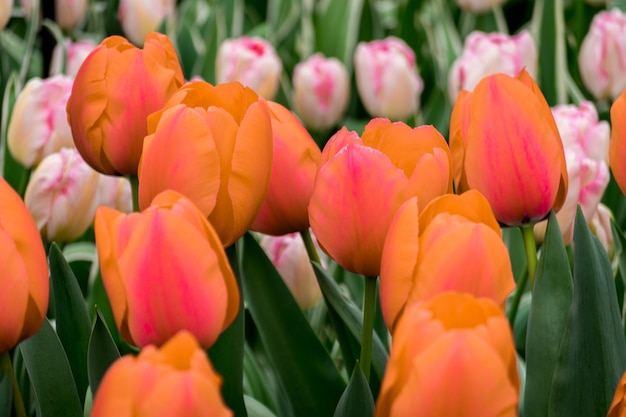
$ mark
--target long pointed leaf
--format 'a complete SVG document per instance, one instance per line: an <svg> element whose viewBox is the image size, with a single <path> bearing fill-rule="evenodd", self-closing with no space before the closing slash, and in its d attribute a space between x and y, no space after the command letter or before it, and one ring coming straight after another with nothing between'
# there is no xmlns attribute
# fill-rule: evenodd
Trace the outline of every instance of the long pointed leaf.
<svg viewBox="0 0 626 417"><path fill-rule="evenodd" d="M334 417L371 417L374 413L374 399L364 374L360 366L355 366L350 381L335 410Z"/></svg>
<svg viewBox="0 0 626 417"><path fill-rule="evenodd" d="M89 383L93 396L97 391L98 387L106 371L112 363L120 357L120 354L108 328L102 316L100 311L96 308L96 317L90 337L88 349L88 371Z"/></svg>

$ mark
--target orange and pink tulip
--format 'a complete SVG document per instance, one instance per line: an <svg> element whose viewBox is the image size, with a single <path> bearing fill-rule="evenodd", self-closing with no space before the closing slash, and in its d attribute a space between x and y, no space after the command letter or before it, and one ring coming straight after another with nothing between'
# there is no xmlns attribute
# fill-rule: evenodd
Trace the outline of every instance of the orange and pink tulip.
<svg viewBox="0 0 626 417"><path fill-rule="evenodd" d="M612 105L610 111L610 115L612 127L609 149L609 162L612 173L622 193L626 194L626 164L623 162L626 161L626 127L623 122L626 117L626 89L615 101Z"/></svg>

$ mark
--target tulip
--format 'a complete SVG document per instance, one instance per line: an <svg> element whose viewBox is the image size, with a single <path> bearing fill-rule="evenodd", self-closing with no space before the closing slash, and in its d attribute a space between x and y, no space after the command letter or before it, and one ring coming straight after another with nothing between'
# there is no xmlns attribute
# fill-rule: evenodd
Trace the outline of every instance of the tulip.
<svg viewBox="0 0 626 417"><path fill-rule="evenodd" d="M367 43L362 42L357 45L354 57L355 73L358 92L367 112L374 117L384 117L396 120L404 120L419 110L419 99L423 89L423 82L419 75L414 52L403 40L393 37L388 38Z"/></svg>
<svg viewBox="0 0 626 417"><path fill-rule="evenodd" d="M1 0L0 3L0 31L2 31L8 22L11 16L13 5L13 0Z"/></svg>
<svg viewBox="0 0 626 417"><path fill-rule="evenodd" d="M165 18L173 14L175 10L176 4L176 0L162 0L158 1L144 0L120 0L117 17L121 25L124 32L130 41L137 45L143 44L146 37L150 32L157 31Z"/></svg>
<svg viewBox="0 0 626 417"><path fill-rule="evenodd" d="M584 84L591 93L598 99L616 99L626 87L626 62L622 58L626 53L626 14L615 7L610 11L601 11L594 16L588 31L581 44L578 59L581 77Z"/></svg>
<svg viewBox="0 0 626 417"><path fill-rule="evenodd" d="M3 272L0 276L0 330L0 353L10 350L19 342L35 334L40 328L47 313L49 296L49 284L47 258L37 228L20 197L4 179L0 178L0 249Z"/></svg>
<svg viewBox="0 0 626 417"><path fill-rule="evenodd" d="M107 207L100 207L97 211L94 227L96 243L104 286L109 297L116 324L124 340L138 346L145 346L151 344L161 345L181 330L189 330L204 348L210 347L235 318L239 307L239 294L237 284L218 236L203 214L188 200L174 191L167 191L155 197L151 206L140 213L126 214Z"/></svg>
<svg viewBox="0 0 626 417"><path fill-rule="evenodd" d="M204 82L191 82L181 88L161 111L154 113L148 120L148 135L145 139L143 155L139 172L139 206L144 209L157 194L168 189L176 190L192 200L213 225L225 246L232 244L250 228L258 213L266 195L272 167L272 130L267 103L252 91L238 83L231 83L214 86Z"/></svg>
<svg viewBox="0 0 626 417"><path fill-rule="evenodd" d="M271 172L267 194L251 229L265 234L282 235L293 232L302 231L309 227L308 208L317 172L317 166L321 153L318 146L303 126L289 110L277 103L267 102L270 108L273 137L273 152Z"/></svg>
<svg viewBox="0 0 626 417"><path fill-rule="evenodd" d="M475 13L483 13L488 11L495 7L501 6L506 0L456 0L457 5L464 10Z"/></svg>
<svg viewBox="0 0 626 417"><path fill-rule="evenodd" d="M89 54L98 46L92 40L85 40L74 42L68 39L66 39L63 46L61 44L57 44L53 51L50 67L50 76L64 73L73 78L75 78L80 67ZM66 65L65 71L62 70L62 62L65 55Z"/></svg>
<svg viewBox="0 0 626 417"><path fill-rule="evenodd" d="M146 117L162 107L168 99L184 81L183 75L174 47L165 35L152 33L147 36L143 50L134 47L124 38L117 36L106 38L86 59L77 74L67 108L68 117L76 146L87 163L101 173L112 175L127 174L136 176L144 138L147 134Z"/></svg>
<svg viewBox="0 0 626 417"><path fill-rule="evenodd" d="M218 49L216 60L216 75L217 83L224 83L237 81L252 89L259 95L267 99L271 99L276 95L282 70L282 63L272 45L264 39L256 37L242 37L235 39L228 39L223 42Z"/></svg>
<svg viewBox="0 0 626 417"><path fill-rule="evenodd" d="M374 119L365 128L361 139L355 132L349 132L345 127L332 137L324 148L316 181L309 207L310 224L322 248L346 270L370 276L379 276L383 244L387 230L398 208L411 197L417 196L421 208L436 197L451 191L450 155L446 142L433 126L421 126L413 129L401 122L392 123L386 119Z"/></svg>
<svg viewBox="0 0 626 417"><path fill-rule="evenodd" d="M99 201L98 196L99 174L86 164L75 148L64 148L60 152L48 155L33 172L25 192L24 201L39 230L48 241L67 242L74 240L83 235L93 221L97 205Z"/></svg>
<svg viewBox="0 0 626 417"><path fill-rule="evenodd" d="M349 86L350 82L348 73L342 62L335 58L326 58L319 53L311 56L307 60L296 65L293 74L294 100L294 109L307 127L319 131L323 131L336 125L342 118L347 108L349 96Z"/></svg>
<svg viewBox="0 0 626 417"><path fill-rule="evenodd" d="M274 265L285 283L298 303L301 309L305 310L315 306L319 301L321 297L321 292L313 269L302 238L299 233L291 233L281 236L277 236L263 235L260 240L260 245Z"/></svg>
<svg viewBox="0 0 626 417"><path fill-rule="evenodd" d="M538 55L534 40L529 32L525 30L516 35L510 36L500 33L485 33L478 31L472 32L466 37L461 55L453 63L448 76L448 90L451 101L455 100L461 90L472 91L483 77L497 73L502 73L515 77L524 67L532 77L536 77L537 71Z"/></svg>
<svg viewBox="0 0 626 417"><path fill-rule="evenodd" d="M112 208L125 213L131 213L133 210L132 191L130 182L126 177L107 176L101 174L98 186L99 204L100 205Z"/></svg>
<svg viewBox="0 0 626 417"><path fill-rule="evenodd" d="M483 78L473 92L460 94L452 113L450 145L453 161L455 184L460 192L469 188L478 190L487 198L498 221L503 224L513 226L532 224L545 218L551 209L558 211L564 203L567 192L567 171L563 147L557 127L549 107L538 87L526 71L522 71L516 79L500 73Z"/></svg>
<svg viewBox="0 0 626 417"><path fill-rule="evenodd" d="M626 130L623 121L626 116L626 90L615 101L612 105L610 111L611 126L612 126L610 143L609 148L609 164L614 177L622 193L626 194L626 164L623 163L626 159Z"/></svg>
<svg viewBox="0 0 626 417"><path fill-rule="evenodd" d="M426 417L470 417L477 416L488 417L517 416L519 382L517 373L515 348L508 321L499 308L490 300L452 292L439 295L428 302L416 304L405 311L393 334L393 341L387 366L376 405L375 417L421 416Z"/></svg>
<svg viewBox="0 0 626 417"><path fill-rule="evenodd" d="M32 78L26 84L24 88L18 96L11 117L7 134L7 144L13 158L25 167L30 168L40 163L43 158L65 147L74 147L72 133L67 121L66 106L72 87L72 79L65 76L59 75L46 79Z"/></svg>
<svg viewBox="0 0 626 417"><path fill-rule="evenodd" d="M83 19L87 13L88 0L55 0L55 18L56 22L62 29L70 31L78 25ZM20 0L21 5L27 18L30 18L32 7L32 0Z"/></svg>
<svg viewBox="0 0 626 417"><path fill-rule="evenodd" d="M589 224L591 230L598 239L608 254L610 259L613 259L615 252L615 246L613 238L612 223L614 221L612 212L608 207L602 204L599 204Z"/></svg>
<svg viewBox="0 0 626 417"><path fill-rule="evenodd" d="M425 301L442 292L453 291L468 293L478 297L490 298L504 310L507 296L516 288L507 248L502 240L500 229L487 201L480 193L472 190L460 195L446 195L433 200L418 217L417 201L413 199L406 202L398 211L387 233L382 256L380 291L381 309L388 328L392 331L404 308L421 301Z"/></svg>
<svg viewBox="0 0 626 417"><path fill-rule="evenodd" d="M137 357L127 355L115 361L107 371L95 395L91 417L125 416L146 417L185 416L192 417L210 416L221 417L229 417L234 415L225 404L221 394L222 378L215 370L204 352L190 333L181 330L159 349L151 345L144 348Z"/></svg>
<svg viewBox="0 0 626 417"><path fill-rule="evenodd" d="M592 103L584 101L579 106L571 105L556 106L552 111L560 133L564 148L568 175L568 193L562 208L557 214L557 218L565 243L569 244L572 239L577 206L580 205L586 220L591 221L609 182L608 154L610 135L610 128L607 122L598 120L598 114ZM536 238L543 239L546 225L543 221L535 226L535 232Z"/></svg>
<svg viewBox="0 0 626 417"><path fill-rule="evenodd" d="M622 417L626 416L626 401L624 401L626 397L626 371L622 376L615 390L614 397L608 412L607 417Z"/></svg>

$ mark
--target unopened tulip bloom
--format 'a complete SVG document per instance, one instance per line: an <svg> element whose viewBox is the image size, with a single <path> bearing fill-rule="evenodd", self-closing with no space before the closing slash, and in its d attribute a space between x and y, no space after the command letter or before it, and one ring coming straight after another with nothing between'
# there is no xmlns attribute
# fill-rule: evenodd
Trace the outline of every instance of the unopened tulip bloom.
<svg viewBox="0 0 626 417"><path fill-rule="evenodd" d="M322 153L308 132L290 111L278 103L267 102L270 109L273 138L273 154L270 180L266 196L251 229L265 234L282 235L293 232L302 231L309 228L308 208L317 172L317 165Z"/></svg>
<svg viewBox="0 0 626 417"><path fill-rule="evenodd" d="M68 116L75 144L86 162L99 172L106 174L136 174L147 129L146 119L148 115L161 108L169 98L184 82L182 71L173 45L165 35L152 33L147 36L143 51L135 47L122 37L114 36L107 38L87 57L76 76L67 109Z"/></svg>
<svg viewBox="0 0 626 417"><path fill-rule="evenodd" d="M414 51L401 39L394 37L387 38L366 43L362 42L357 45L354 57L354 68L358 92L367 112L374 117L385 117L394 120L403 120L417 112L421 93L423 89L423 82L419 75Z"/></svg>
<svg viewBox="0 0 626 417"><path fill-rule="evenodd" d="M99 200L98 195L98 187L100 179L100 175L85 163L75 148L65 148L56 153L47 156L32 173L25 193L24 200L26 205L42 235L49 241L68 242L76 239L82 235L92 223Z"/></svg>
<svg viewBox="0 0 626 417"><path fill-rule="evenodd" d="M535 43L530 33L524 30L518 34L510 36L500 33L486 33L478 31L473 31L466 37L461 55L453 63L448 76L448 92L452 101L456 100L458 93L462 90L472 91L483 77L497 73L502 73L515 77L524 67L532 77L536 77L537 71L538 55Z"/></svg>
<svg viewBox="0 0 626 417"><path fill-rule="evenodd" d="M238 287L218 235L202 213L190 201L174 191L167 191L156 196L151 206L140 213L126 214L107 207L98 208L94 225L96 243L104 286L109 297L116 324L124 340L138 346L145 346L151 344L161 345L181 330L189 330L197 339L202 347L208 348L216 341L219 335L236 317L240 301Z"/></svg>
<svg viewBox="0 0 626 417"><path fill-rule="evenodd" d="M256 217L266 196L272 165L272 127L267 103L252 90L236 82L215 86L199 81L186 84L173 96L162 110L150 116L139 174L139 206L145 209L157 194L168 189L176 190L190 199L211 222L225 246L232 244L249 229Z"/></svg>
<svg viewBox="0 0 626 417"><path fill-rule="evenodd" d="M176 0L120 0L117 17L126 35L130 41L137 45L142 45L148 33L156 31L166 17L173 14L175 10L176 4Z"/></svg>
<svg viewBox="0 0 626 417"><path fill-rule="evenodd" d="M552 208L557 212L564 203L567 192L567 171L563 147L558 130L550 109L538 86L525 70L515 78L501 73L485 77L470 94L465 92L459 95L452 113L450 132L450 146L453 160L455 181L457 190L477 189L488 199L497 220L502 224L511 226L528 225L544 219Z"/></svg>
<svg viewBox="0 0 626 417"><path fill-rule="evenodd" d="M626 194L626 164L623 162L626 161L626 127L623 122L626 118L626 91L624 91L612 105L610 111L611 127L611 138L609 148L609 164L614 177L622 193Z"/></svg>
<svg viewBox="0 0 626 417"><path fill-rule="evenodd" d="M23 202L19 196L4 179L0 178L0 253L2 257L1 263L3 271L0 277L0 331L0 353L5 352L17 345L17 343L35 334L40 328L47 313L49 296L49 282L47 261L40 235L34 222Z"/></svg>
<svg viewBox="0 0 626 417"><path fill-rule="evenodd" d="M13 0L0 0L0 32L5 27L9 20L11 16L13 5Z"/></svg>
<svg viewBox="0 0 626 417"><path fill-rule="evenodd" d="M45 156L58 151L62 148L74 146L71 130L67 120L66 108L72 87L72 79L66 76L59 75L46 79L32 78L27 83L17 98L10 120L7 135L7 144L13 158L25 167L30 168L38 164Z"/></svg>
<svg viewBox="0 0 626 417"><path fill-rule="evenodd" d="M71 30L81 22L87 12L88 0L55 0L55 21L62 29ZM27 18L30 18L32 7L32 0L20 0L22 7ZM43 0L47 2L51 0Z"/></svg>
<svg viewBox="0 0 626 417"><path fill-rule="evenodd" d="M350 82L348 73L342 62L335 58L327 58L318 53L311 56L307 60L296 65L293 72L294 106L295 111L307 127L315 130L322 131L333 127L341 120L347 107L349 98L349 86Z"/></svg>
<svg viewBox="0 0 626 417"><path fill-rule="evenodd" d="M580 205L584 215L588 222L592 219L608 184L610 179L608 164L608 155L610 136L610 127L606 121L599 121L597 111L591 102L584 101L579 106L571 105L563 105L554 107L552 111L560 133L564 148L568 175L568 191L566 200L561 210L556 214L565 243L569 244L573 236L574 222L578 205ZM535 227L535 234L542 238L546 230L543 222Z"/></svg>
<svg viewBox="0 0 626 417"><path fill-rule="evenodd" d="M348 131L345 127L332 137L325 146L309 208L309 216L311 227L323 249L331 257L347 270L369 276L379 276L383 245L387 230L398 208L408 199L417 196L421 208L436 197L451 191L450 153L445 140L433 126L421 126L413 129L401 122L392 123L386 119L374 119L365 128L361 138L354 132Z"/></svg>
<svg viewBox="0 0 626 417"><path fill-rule="evenodd" d="M450 292L439 295L428 302L414 305L407 309L400 319L394 333L389 359L376 404L375 417L412 417L417 415L425 417L512 417L517 416L519 384L514 343L508 321L498 306L488 299L476 298L466 294Z"/></svg>
<svg viewBox="0 0 626 417"><path fill-rule="evenodd" d="M263 235L259 243L269 258L275 266L280 275L298 303L303 310L315 306L321 298L321 292L305 246L300 233L291 233L280 236Z"/></svg>
<svg viewBox="0 0 626 417"><path fill-rule="evenodd" d="M133 210L132 191L130 181L125 177L109 176L101 174L98 187L99 205L109 207L125 213L131 213Z"/></svg>
<svg viewBox="0 0 626 417"><path fill-rule="evenodd" d="M230 417L234 414L225 404L221 393L222 377L216 372L204 351L190 333L181 330L159 349L152 345L145 347L137 357L127 355L115 361L107 371L95 395L91 417L127 416L142 417L166 417L175 416L198 417L212 416L219 417Z"/></svg>
<svg viewBox="0 0 626 417"><path fill-rule="evenodd" d="M244 37L225 40L219 47L216 59L216 75L217 83L223 83L237 81L252 89L259 95L269 100L276 95L279 85L279 81L282 70L282 63L271 43L259 37Z"/></svg>
<svg viewBox="0 0 626 417"><path fill-rule="evenodd" d="M622 376L615 390L615 393L607 415L607 417L626 417L626 371Z"/></svg>
<svg viewBox="0 0 626 417"><path fill-rule="evenodd" d="M84 40L73 42L69 39L66 39L63 46L59 44L56 45L53 51L50 67L50 75L54 75L63 73L73 78L75 77L80 67L89 54L97 47L97 44L90 40ZM62 62L65 57L65 71L62 71Z"/></svg>
<svg viewBox="0 0 626 417"><path fill-rule="evenodd" d="M612 228L613 215L610 209L603 204L599 204L595 213L590 222L589 221L590 228L593 233L598 239L611 259L612 259L615 253L615 244L614 244Z"/></svg>
<svg viewBox="0 0 626 417"><path fill-rule="evenodd" d="M581 45L578 59L581 77L584 84L591 93L598 99L616 99L626 87L626 62L623 58L626 54L626 15L616 7L609 11L602 11L595 15L592 21L587 34L583 40Z"/></svg>
<svg viewBox="0 0 626 417"><path fill-rule="evenodd" d="M507 248L502 240L500 228L486 199L476 191L472 190L460 195L446 195L433 200L418 217L417 201L413 198L402 205L391 224L385 241L382 258L380 291L381 307L385 321L389 329L393 329L402 311L410 305L421 301L425 301L442 292L457 291L491 299L504 310L506 298L516 288Z"/></svg>
<svg viewBox="0 0 626 417"><path fill-rule="evenodd" d="M456 0L456 3L463 9L475 13L481 13L489 11L494 7L502 5L506 0Z"/></svg>

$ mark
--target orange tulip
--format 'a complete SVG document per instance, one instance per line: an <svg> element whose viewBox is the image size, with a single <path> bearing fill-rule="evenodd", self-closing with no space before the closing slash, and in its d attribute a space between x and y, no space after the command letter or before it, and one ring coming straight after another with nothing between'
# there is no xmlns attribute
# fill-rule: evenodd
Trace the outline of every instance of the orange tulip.
<svg viewBox="0 0 626 417"><path fill-rule="evenodd" d="M502 240L500 229L486 199L476 191L472 190L460 195L446 195L433 200L418 217L417 202L413 199L406 202L398 211L389 229L384 245L382 259L380 291L381 307L385 321L389 329L393 329L403 310L410 304L427 300L440 293L450 291L469 293L475 296L490 298L504 310L506 298L515 287L511 265L507 250Z"/></svg>
<svg viewBox="0 0 626 417"><path fill-rule="evenodd" d="M106 373L95 395L91 417L126 416L142 417L203 416L229 417L233 415L232 411L225 405L221 393L222 378L215 371L205 352L199 347L197 342L189 332L180 331L159 349L152 345L144 348L137 357L127 355L113 363Z"/></svg>
<svg viewBox="0 0 626 417"><path fill-rule="evenodd" d="M15 346L18 342L35 334L41 326L48 310L49 287L48 268L46 256L38 230L25 205L18 195L4 179L0 178L0 252L3 271L0 277L0 343L0 353L7 351Z"/></svg>
<svg viewBox="0 0 626 417"><path fill-rule="evenodd" d="M616 388L613 400L608 412L607 417L626 417L626 401L624 401L626 398L626 373L624 373L621 378Z"/></svg>
<svg viewBox="0 0 626 417"><path fill-rule="evenodd" d="M317 166L321 153L316 143L299 121L290 111L278 103L268 102L271 113L271 119L273 135L273 159L269 184L267 194L259 212L251 228L256 231L266 234L279 235L305 230L309 227L308 208L317 172Z"/></svg>
<svg viewBox="0 0 626 417"><path fill-rule="evenodd" d="M224 329L228 327L237 314L240 300L237 284L218 236L204 216L190 201L173 191L168 191L158 195L145 211L128 215L107 207L99 207L95 221L95 235L103 282L110 300L116 324L123 338L130 343L140 346L151 344L161 345L180 330L189 330L205 348L212 345Z"/></svg>
<svg viewBox="0 0 626 417"><path fill-rule="evenodd" d="M248 88L236 82L214 86L202 81L187 83L170 99L164 108L150 116L148 120L148 130L139 171L139 204L141 208L147 207L156 195L167 189L176 190L190 199L211 222L225 246L232 244L250 228L260 209L267 191L272 165L272 130L267 103Z"/></svg>
<svg viewBox="0 0 626 417"><path fill-rule="evenodd" d="M626 161L626 130L623 121L626 116L626 89L615 101L612 105L610 111L611 123L612 127L609 154L609 163L614 177L622 193L626 194L626 164L623 163Z"/></svg>
<svg viewBox="0 0 626 417"><path fill-rule="evenodd" d="M106 38L84 61L76 76L67 108L68 116L75 144L86 162L99 172L106 174L136 174L142 150L142 144L147 132L146 121L147 116L162 107L170 96L183 84L184 78L174 47L165 35L152 33L147 36L143 50L136 48L124 38L117 36Z"/></svg>
<svg viewBox="0 0 626 417"><path fill-rule="evenodd" d="M491 300L475 298L466 294L446 293L435 297L429 302L416 304L405 311L394 333L389 360L376 405L375 417L393 416L454 417L491 417L516 416L519 386L514 343L507 319L502 312Z"/></svg>
<svg viewBox="0 0 626 417"><path fill-rule="evenodd" d="M417 195L420 206L424 206L435 197L451 191L450 153L443 137L431 126L423 126L412 129L402 122L391 123L388 119L374 119L366 126L361 139L357 134L344 128L332 137L323 151L315 186L309 207L309 216L311 227L325 251L343 267L353 272L374 276L379 274L384 239L393 216L402 203Z"/></svg>
<svg viewBox="0 0 626 417"><path fill-rule="evenodd" d="M498 221L506 225L515 226L533 223L545 218L551 209L558 211L563 204L567 193L567 174L563 146L552 113L539 88L524 69L516 79L500 73L485 77L471 93L460 94L453 110L450 143L453 159L455 184L460 192L470 188L479 190L488 200Z"/></svg>

